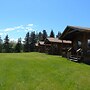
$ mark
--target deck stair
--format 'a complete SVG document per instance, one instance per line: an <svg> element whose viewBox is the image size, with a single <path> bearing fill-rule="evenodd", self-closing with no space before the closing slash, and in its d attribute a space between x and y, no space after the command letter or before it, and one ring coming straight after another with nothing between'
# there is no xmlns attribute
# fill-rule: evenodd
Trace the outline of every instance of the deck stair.
<svg viewBox="0 0 90 90"><path fill-rule="evenodd" d="M69 58L69 60L76 62L78 62L82 59L81 58L80 56L77 57L73 55L72 54Z"/></svg>

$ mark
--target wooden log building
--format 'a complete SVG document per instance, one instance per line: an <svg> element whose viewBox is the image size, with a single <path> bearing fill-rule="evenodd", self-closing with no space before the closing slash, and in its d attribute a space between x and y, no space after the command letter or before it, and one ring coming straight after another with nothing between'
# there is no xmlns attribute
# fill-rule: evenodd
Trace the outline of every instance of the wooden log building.
<svg viewBox="0 0 90 90"><path fill-rule="evenodd" d="M64 40L68 40L72 41L72 48L71 48L67 51L70 52L69 56L68 56L70 60L83 62L89 64L90 64L90 28L79 27L75 26L67 26L61 36L60 39Z"/></svg>
<svg viewBox="0 0 90 90"><path fill-rule="evenodd" d="M38 51L42 53L45 53L45 46L44 41L39 41L38 44Z"/></svg>
<svg viewBox="0 0 90 90"><path fill-rule="evenodd" d="M44 43L45 45L45 52L49 54L56 55L62 55L62 50L67 48L71 46L71 41L61 40L57 38L47 38ZM65 53L66 53L66 52L65 51Z"/></svg>
<svg viewBox="0 0 90 90"><path fill-rule="evenodd" d="M60 50L60 43L62 43L62 41L57 38L47 38L44 43L45 43L45 47L46 53L54 55L59 55L61 53Z"/></svg>

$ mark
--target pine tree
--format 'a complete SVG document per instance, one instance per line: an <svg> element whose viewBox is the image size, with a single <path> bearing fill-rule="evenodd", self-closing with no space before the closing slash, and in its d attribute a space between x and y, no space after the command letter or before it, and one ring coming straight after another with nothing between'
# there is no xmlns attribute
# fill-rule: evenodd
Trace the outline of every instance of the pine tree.
<svg viewBox="0 0 90 90"><path fill-rule="evenodd" d="M10 51L11 53L14 52L15 46L16 46L16 42L14 41L10 41Z"/></svg>
<svg viewBox="0 0 90 90"><path fill-rule="evenodd" d="M55 36L53 30L51 30L50 37L54 38Z"/></svg>
<svg viewBox="0 0 90 90"><path fill-rule="evenodd" d="M15 47L15 52L21 52L22 48L21 38L19 38L17 43Z"/></svg>
<svg viewBox="0 0 90 90"><path fill-rule="evenodd" d="M24 43L24 50L25 52L29 52L30 50L30 40L29 31L26 35Z"/></svg>
<svg viewBox="0 0 90 90"><path fill-rule="evenodd" d="M39 34L37 32L35 35L35 41L37 42L39 40L39 36L38 38Z"/></svg>
<svg viewBox="0 0 90 90"><path fill-rule="evenodd" d="M43 30L43 38L42 36L43 40L44 41L47 37L48 36L46 30Z"/></svg>
<svg viewBox="0 0 90 90"><path fill-rule="evenodd" d="M60 38L61 34L61 32L58 32L57 36L56 34L56 38Z"/></svg>
<svg viewBox="0 0 90 90"><path fill-rule="evenodd" d="M4 45L3 50L4 48L4 52L9 53L10 51L10 47L9 38L7 34L6 37L5 36L3 47Z"/></svg>
<svg viewBox="0 0 90 90"><path fill-rule="evenodd" d="M35 45L36 41L35 36L35 32L33 32L35 31L31 32L30 39L30 50L31 52L35 50Z"/></svg>
<svg viewBox="0 0 90 90"><path fill-rule="evenodd" d="M44 40L43 39L43 35L40 31L38 37L39 42L40 41Z"/></svg>
<svg viewBox="0 0 90 90"><path fill-rule="evenodd" d="M0 36L0 54L2 51L3 45L3 41Z"/></svg>

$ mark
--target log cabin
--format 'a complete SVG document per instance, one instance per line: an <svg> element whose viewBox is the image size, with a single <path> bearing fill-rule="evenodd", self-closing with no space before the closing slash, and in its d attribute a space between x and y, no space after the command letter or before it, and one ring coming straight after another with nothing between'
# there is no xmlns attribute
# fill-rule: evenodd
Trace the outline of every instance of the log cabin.
<svg viewBox="0 0 90 90"><path fill-rule="evenodd" d="M38 44L38 51L42 53L46 52L45 51L45 46L44 41L39 41Z"/></svg>
<svg viewBox="0 0 90 90"><path fill-rule="evenodd" d="M45 49L46 53L54 55L62 55L62 50L68 48L69 47L71 46L71 41L61 40L57 38L48 38L44 41L45 47ZM66 54L66 51L64 50L65 52Z"/></svg>
<svg viewBox="0 0 90 90"><path fill-rule="evenodd" d="M67 26L61 36L60 39L64 40L68 40L72 41L72 43L71 48L67 51L69 52L68 57L69 59L74 61L83 62L89 64L90 64L90 28L81 27L75 26Z"/></svg>

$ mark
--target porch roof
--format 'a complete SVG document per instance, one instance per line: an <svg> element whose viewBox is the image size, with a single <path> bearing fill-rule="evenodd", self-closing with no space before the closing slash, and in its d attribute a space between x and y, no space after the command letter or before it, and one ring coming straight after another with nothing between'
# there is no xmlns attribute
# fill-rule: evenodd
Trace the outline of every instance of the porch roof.
<svg viewBox="0 0 90 90"><path fill-rule="evenodd" d="M89 32L90 34L90 28L83 27L75 26L67 26L61 36L60 39L65 40L72 40L73 36L77 33L84 32Z"/></svg>

